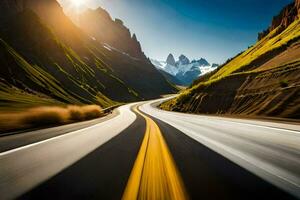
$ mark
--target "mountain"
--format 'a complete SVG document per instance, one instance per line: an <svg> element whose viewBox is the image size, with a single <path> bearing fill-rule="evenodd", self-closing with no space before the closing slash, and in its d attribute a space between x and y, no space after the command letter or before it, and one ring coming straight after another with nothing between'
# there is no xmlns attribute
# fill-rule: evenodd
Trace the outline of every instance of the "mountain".
<svg viewBox="0 0 300 200"><path fill-rule="evenodd" d="M94 10L92 9L88 9L83 12L78 14L76 13L71 13L70 16L72 18L73 22L77 24L83 31L91 37L99 41L117 49L122 52L126 53L133 57L146 60L146 57L143 52L140 44L135 34L131 35L130 31L124 24L122 20L118 19L113 20L107 11L100 7Z"/></svg>
<svg viewBox="0 0 300 200"><path fill-rule="evenodd" d="M198 60L194 60L190 61L185 55L180 55L177 62L175 59L173 55L169 54L166 61L159 61L152 59L151 60L152 64L161 72L163 71L165 76L167 80L176 85L188 86L201 75L203 75L211 71L216 69L219 65L215 64L210 65L206 59L202 58ZM168 76L166 76L167 72Z"/></svg>
<svg viewBox="0 0 300 200"><path fill-rule="evenodd" d="M258 34L258 40L261 40L271 32L276 29L277 34L281 33L283 31L292 23L297 19L298 19L298 15L299 3L298 4L298 8L297 5L295 7L295 3L291 3L282 10L278 16L273 17L272 23L270 27L262 32Z"/></svg>
<svg viewBox="0 0 300 200"><path fill-rule="evenodd" d="M207 62L208 61L203 58L202 58L198 60L194 60L190 63L198 63L199 66L210 66L210 64ZM213 65L216 66L216 64L211 65L213 66Z"/></svg>
<svg viewBox="0 0 300 200"><path fill-rule="evenodd" d="M167 58L166 62L168 65L175 66L176 64L176 62L174 56L171 54L169 54Z"/></svg>
<svg viewBox="0 0 300 200"><path fill-rule="evenodd" d="M179 58L179 60L175 63L175 67L176 65L177 67L190 64L190 60L184 55L180 55Z"/></svg>
<svg viewBox="0 0 300 200"><path fill-rule="evenodd" d="M158 70L166 79L167 80L171 83L170 84L177 86L181 86L183 85L182 83L177 77L170 74L161 69L158 69Z"/></svg>
<svg viewBox="0 0 300 200"><path fill-rule="evenodd" d="M106 107L118 102L134 101L159 97L160 95L176 91L147 59L142 55L134 57L129 54L93 39L72 22L64 13L62 8L56 0L3 0L0 3L0 66L0 105L1 109L14 107L19 108L41 105L64 104L97 104ZM136 37L132 36L132 40L137 44Z"/></svg>
<svg viewBox="0 0 300 200"><path fill-rule="evenodd" d="M220 66L219 65L215 63L214 62L211 66L212 68L216 68Z"/></svg>
<svg viewBox="0 0 300 200"><path fill-rule="evenodd" d="M197 113L229 114L270 116L275 117L300 118L300 18L300 0L296 0L295 2L285 7L279 15L273 18L272 25L265 31L265 35L259 34L259 41L251 47L228 61L216 70L201 77L189 88L178 97L161 105L163 109Z"/></svg>

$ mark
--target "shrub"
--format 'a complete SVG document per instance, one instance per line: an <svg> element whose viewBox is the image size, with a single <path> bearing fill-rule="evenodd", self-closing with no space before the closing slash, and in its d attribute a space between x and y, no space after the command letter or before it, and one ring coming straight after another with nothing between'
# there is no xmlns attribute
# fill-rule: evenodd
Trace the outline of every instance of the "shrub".
<svg viewBox="0 0 300 200"><path fill-rule="evenodd" d="M21 121L22 122L25 124L33 126L43 126L50 125L61 124L66 122L68 117L68 113L64 108L56 107L40 107L38 108L29 109L27 112L28 113L23 114Z"/></svg>
<svg viewBox="0 0 300 200"><path fill-rule="evenodd" d="M69 119L73 121L83 121L85 118L81 108L77 106L68 106L67 108L69 112Z"/></svg>
<svg viewBox="0 0 300 200"><path fill-rule="evenodd" d="M1 113L0 116L0 132L3 132L18 128L25 128L19 121L19 115L15 113Z"/></svg>
<svg viewBox="0 0 300 200"><path fill-rule="evenodd" d="M94 105L90 105L86 106L83 106L82 109L86 120L88 120L100 117L104 115L104 114L100 106Z"/></svg>
<svg viewBox="0 0 300 200"><path fill-rule="evenodd" d="M39 107L26 110L19 112L4 113L0 113L0 133L2 132L15 130L27 128L48 126L53 125L59 125L68 123L93 119L100 117L104 115L104 113L101 107L96 105L79 106L75 106L71 106L63 107L52 106L54 107Z"/></svg>

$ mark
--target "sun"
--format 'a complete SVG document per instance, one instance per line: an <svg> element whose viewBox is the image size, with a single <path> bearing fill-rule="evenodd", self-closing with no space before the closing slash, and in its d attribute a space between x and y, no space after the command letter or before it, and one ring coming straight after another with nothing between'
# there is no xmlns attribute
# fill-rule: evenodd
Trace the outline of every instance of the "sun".
<svg viewBox="0 0 300 200"><path fill-rule="evenodd" d="M74 6L78 8L82 6L83 6L84 2L86 1L84 0L71 0L71 1Z"/></svg>

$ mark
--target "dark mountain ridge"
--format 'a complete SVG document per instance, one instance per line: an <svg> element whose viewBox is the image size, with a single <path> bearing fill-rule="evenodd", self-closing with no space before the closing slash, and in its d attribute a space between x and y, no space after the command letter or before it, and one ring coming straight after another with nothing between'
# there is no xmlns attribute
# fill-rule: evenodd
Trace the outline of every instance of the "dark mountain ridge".
<svg viewBox="0 0 300 200"><path fill-rule="evenodd" d="M202 58L198 59L200 60L192 60L191 63L197 63L202 66L209 66L210 64L206 59ZM213 68L214 67L218 64L212 64Z"/></svg>
<svg viewBox="0 0 300 200"><path fill-rule="evenodd" d="M179 60L175 63L175 66L183 65L187 65L190 64L190 60L184 55L183 54L179 56Z"/></svg>
<svg viewBox="0 0 300 200"><path fill-rule="evenodd" d="M19 106L34 106L45 103L50 104L56 103L79 104L99 104L105 107L110 105L117 101L122 102L153 98L157 98L162 94L174 92L174 89L154 67L147 59L134 59L117 51L105 49L102 43L93 40L77 27L64 13L60 5L54 0L17 0L13 1L1 1L0 10L1 14L0 25L0 62L1 66L0 77L0 107Z"/></svg>
<svg viewBox="0 0 300 200"><path fill-rule="evenodd" d="M145 60L147 59L143 52L140 44L135 34L131 35L130 30L123 24L122 20L118 19L113 20L107 11L99 7L95 10L91 9L88 9L82 13L78 14L72 12L70 15L74 22L85 32L90 36L94 38L103 43L105 43L121 51L129 54L130 56Z"/></svg>

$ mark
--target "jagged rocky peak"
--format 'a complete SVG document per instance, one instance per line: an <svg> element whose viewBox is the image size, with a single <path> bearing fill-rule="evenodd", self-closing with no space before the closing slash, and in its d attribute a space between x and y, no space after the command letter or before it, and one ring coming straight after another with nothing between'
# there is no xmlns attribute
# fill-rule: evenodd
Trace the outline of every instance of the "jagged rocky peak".
<svg viewBox="0 0 300 200"><path fill-rule="evenodd" d="M179 65L185 65L190 64L190 60L184 55L183 54L179 56L179 61L176 63Z"/></svg>
<svg viewBox="0 0 300 200"><path fill-rule="evenodd" d="M203 75L215 69L219 65L215 64L211 65L210 64L206 59L202 58L198 59L194 59L191 61L184 55L180 56L178 61L175 61L174 56L170 53L166 61L167 62L162 62L155 60L151 60L152 64L154 64L159 71L162 71L174 77L178 82L174 82L174 79L167 79L171 82L175 84L178 84L186 86L190 85L191 83L201 75Z"/></svg>
<svg viewBox="0 0 300 200"><path fill-rule="evenodd" d="M170 53L167 58L166 63L170 65L175 66L176 62L174 57L173 54Z"/></svg>
<svg viewBox="0 0 300 200"><path fill-rule="evenodd" d="M132 37L132 40L136 42L138 42L135 32Z"/></svg>
<svg viewBox="0 0 300 200"><path fill-rule="evenodd" d="M116 18L115 21L118 25L123 26L124 26L124 22L120 19Z"/></svg>
<svg viewBox="0 0 300 200"><path fill-rule="evenodd" d="M219 67L219 64L213 63L211 66L212 68L216 68Z"/></svg>
<svg viewBox="0 0 300 200"><path fill-rule="evenodd" d="M97 14L102 16L104 19L108 20L112 20L112 19L110 15L106 10L101 7L98 7L96 10L96 12ZM94 11L91 9L87 9L85 12L93 13Z"/></svg>
<svg viewBox="0 0 300 200"><path fill-rule="evenodd" d="M274 17L273 18L271 26L267 29L263 31L258 34L258 40L260 40L267 36L270 32L277 28L278 28L277 33L278 34L279 34L284 30L292 23L299 18L300 10L300 0L294 0L296 1L286 6L280 13L280 14Z"/></svg>
<svg viewBox="0 0 300 200"><path fill-rule="evenodd" d="M96 9L90 9L86 12L79 14L71 16L75 24L79 17L81 23L77 23L77 24L83 31L91 37L95 38L96 40L109 45L114 48L121 52L128 54L133 57L144 60L147 60L142 50L141 45L137 38L136 34L131 34L129 28L127 28L122 20L117 18L116 19L112 19L108 12L100 7Z"/></svg>
<svg viewBox="0 0 300 200"><path fill-rule="evenodd" d="M206 59L202 58L198 59L200 60L194 60L190 63L198 63L198 65L203 66L210 66L210 64Z"/></svg>

